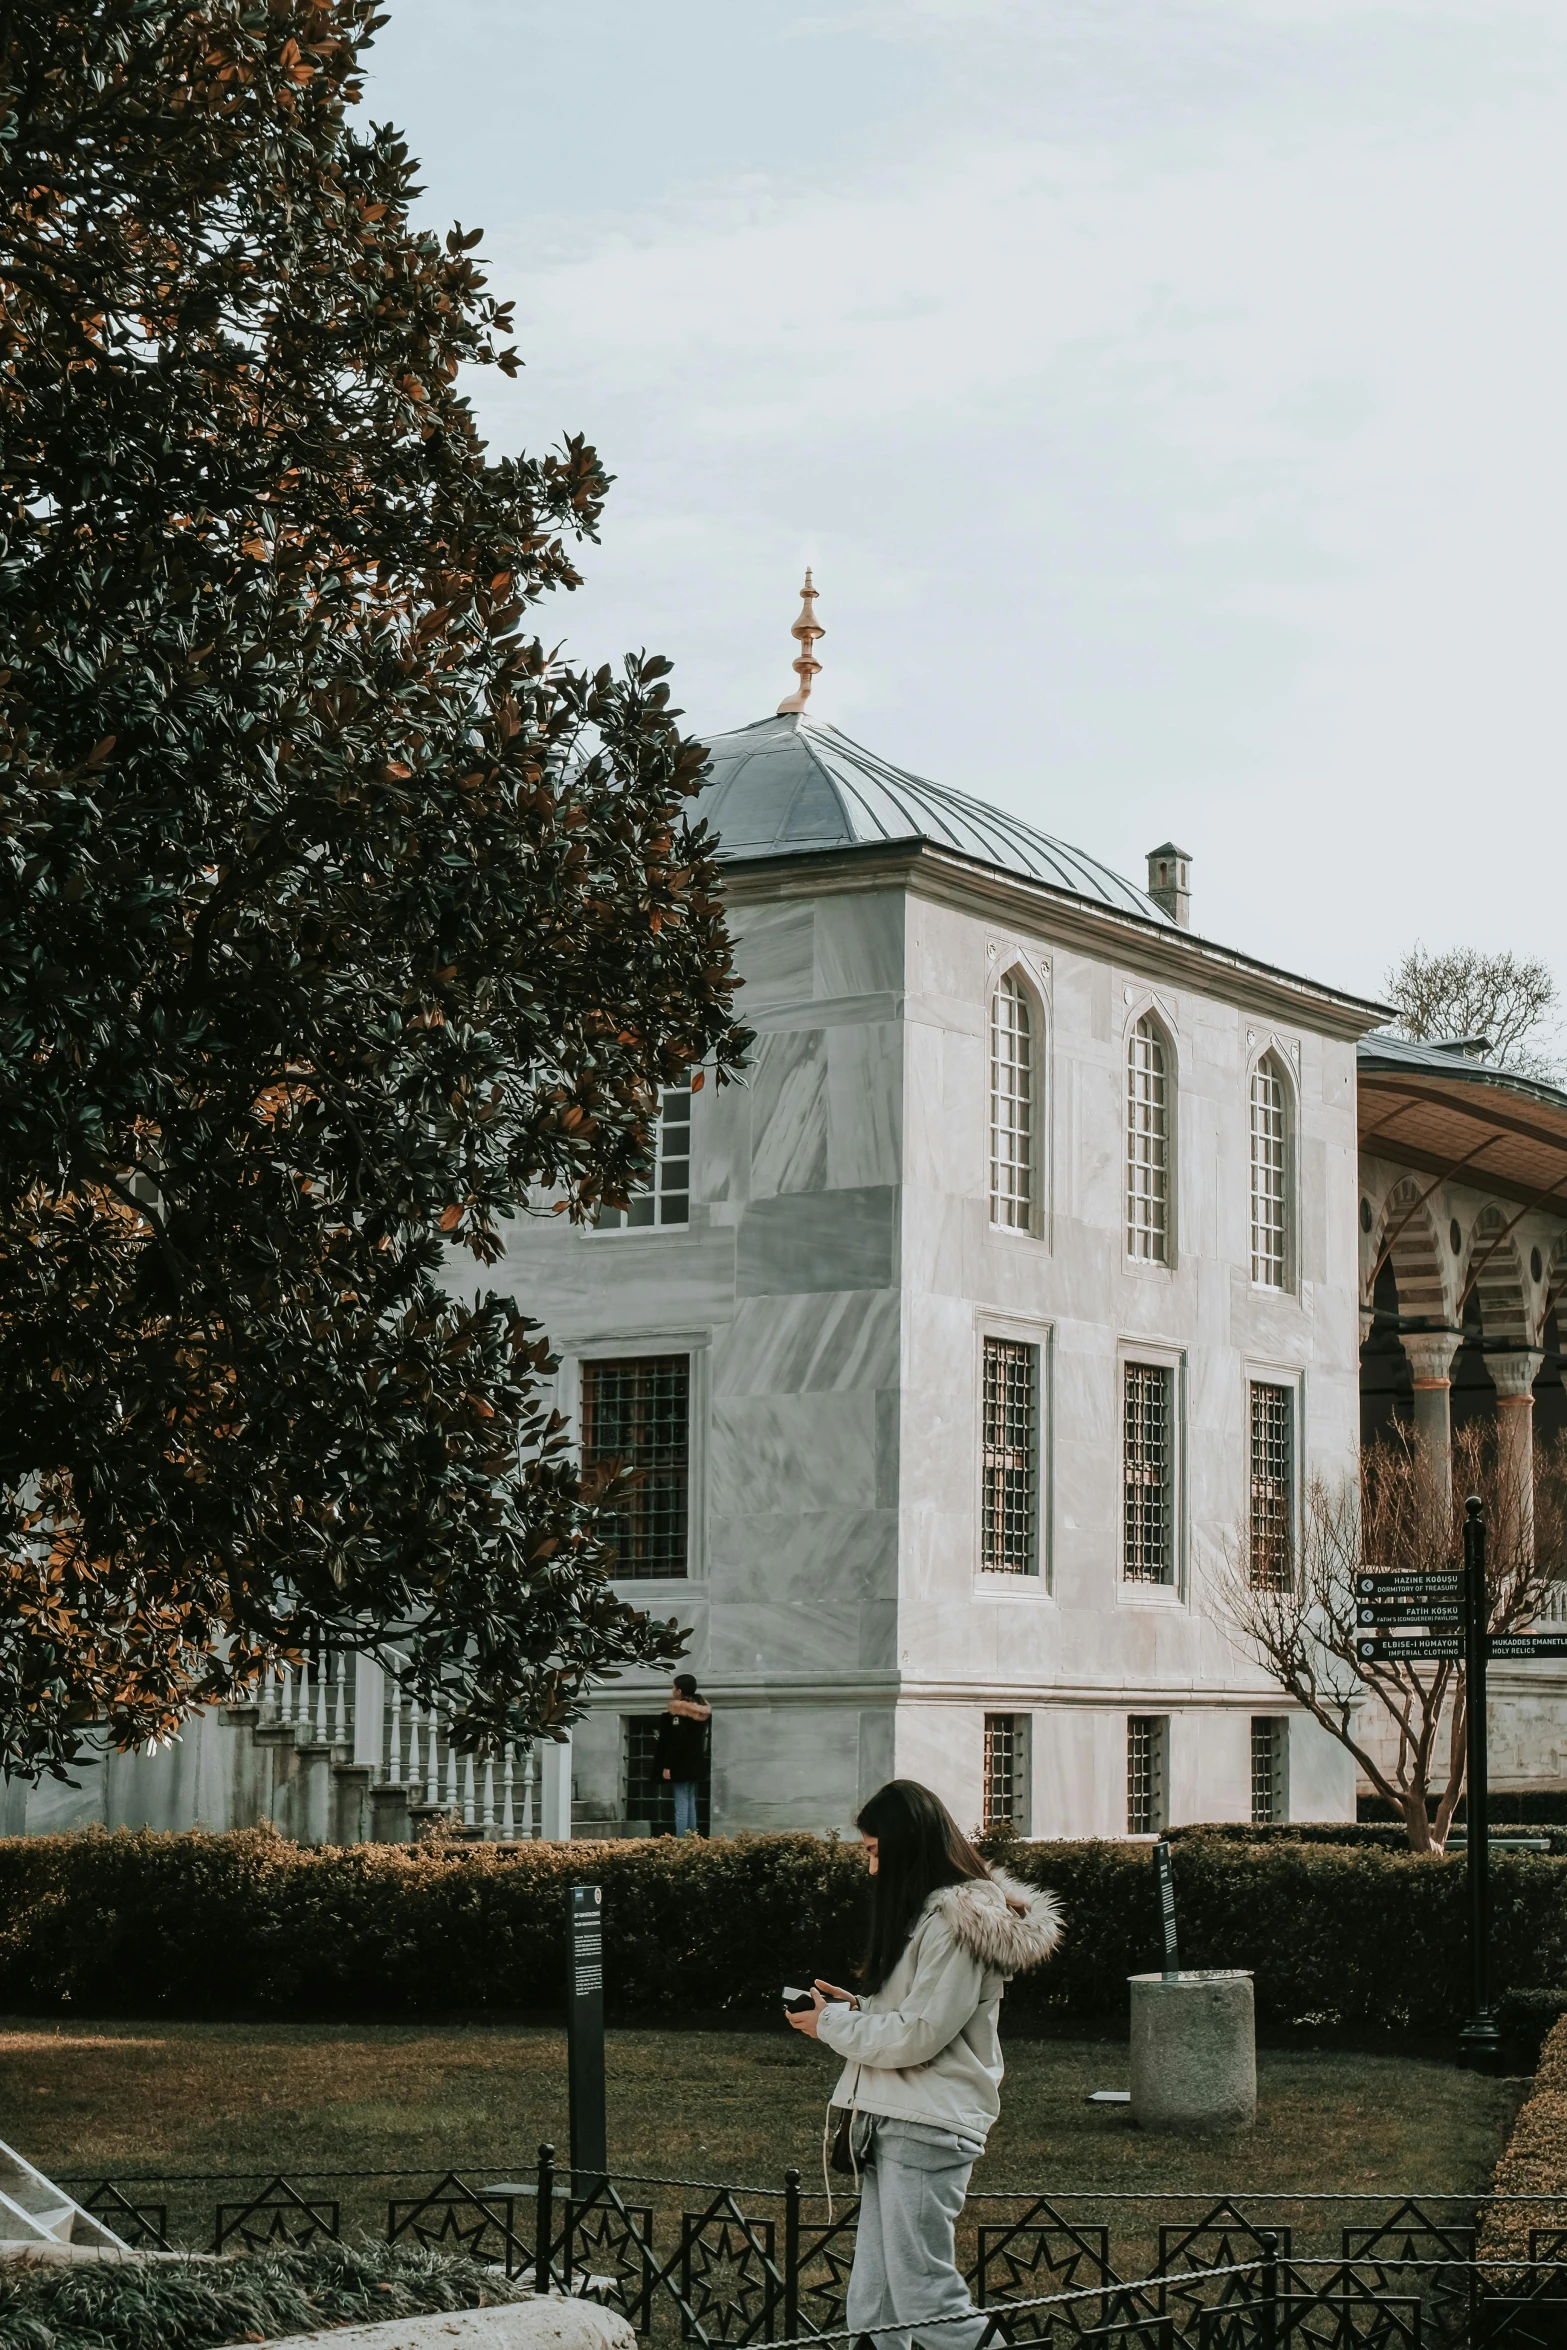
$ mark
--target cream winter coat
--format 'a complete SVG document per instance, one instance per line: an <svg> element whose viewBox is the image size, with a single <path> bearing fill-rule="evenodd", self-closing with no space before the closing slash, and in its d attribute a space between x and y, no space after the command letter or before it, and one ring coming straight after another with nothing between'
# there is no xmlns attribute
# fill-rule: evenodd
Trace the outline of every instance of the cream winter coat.
<svg viewBox="0 0 1567 2350"><path fill-rule="evenodd" d="M835 2001L821 2011L817 2037L847 2061L831 2103L861 2112L953 2130L983 2142L999 2111L999 2089L1004 2070L998 2031L999 2006L1006 1980L1046 1960L1061 1939L1062 1917L1054 1896L992 1870L989 1880L973 1879L939 1889L925 1902L903 1953L885 1983L856 2009Z"/></svg>

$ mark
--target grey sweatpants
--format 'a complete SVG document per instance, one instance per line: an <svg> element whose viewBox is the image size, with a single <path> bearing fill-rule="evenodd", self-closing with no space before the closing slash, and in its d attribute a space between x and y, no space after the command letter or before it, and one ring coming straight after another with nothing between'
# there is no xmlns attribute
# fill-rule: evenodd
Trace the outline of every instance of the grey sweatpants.
<svg viewBox="0 0 1567 2350"><path fill-rule="evenodd" d="M898 2329L876 2335L875 2350L908 2350L913 2338L926 2350L974 2350L989 2321L974 2309L955 2259L954 2233L973 2167L973 2157L936 2144L875 2130L869 2166L863 2174L853 2262L846 2303L846 2324L853 2333L883 2326ZM920 2322L939 2318L950 2320L938 2325Z"/></svg>

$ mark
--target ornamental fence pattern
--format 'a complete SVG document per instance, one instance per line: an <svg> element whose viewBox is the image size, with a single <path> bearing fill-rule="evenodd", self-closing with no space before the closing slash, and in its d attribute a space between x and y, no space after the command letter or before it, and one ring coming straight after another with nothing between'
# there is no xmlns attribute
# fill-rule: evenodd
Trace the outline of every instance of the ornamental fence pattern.
<svg viewBox="0 0 1567 2350"><path fill-rule="evenodd" d="M978 2346L965 2320L954 2350L983 2350L989 2342L1074 2350L1567 2350L1567 2197L1392 2196L993 2190L971 2196L960 2242L973 2299L988 2321ZM629 2175L574 2180L547 2145L524 2174L472 2162L440 2172L324 2172L245 2176L79 2177L60 2181L130 2245L160 2250L253 2251L297 2248L364 2235L470 2254L539 2289L591 2296L622 2312L641 2336L657 2344L853 2345L843 2323L858 2203L805 2187L792 2169L778 2190ZM1476 2249L1485 2213L1506 2208L1529 2221L1527 2259L1483 2260ZM942 2326L925 2325L921 2338L938 2346Z"/></svg>

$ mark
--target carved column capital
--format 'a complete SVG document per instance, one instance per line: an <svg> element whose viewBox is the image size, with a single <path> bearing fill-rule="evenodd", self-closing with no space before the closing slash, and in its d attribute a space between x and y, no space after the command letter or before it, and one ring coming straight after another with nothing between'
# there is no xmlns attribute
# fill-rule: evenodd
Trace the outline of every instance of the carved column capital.
<svg viewBox="0 0 1567 2350"><path fill-rule="evenodd" d="M1400 1332L1401 1344L1410 1363L1415 1389L1446 1387L1450 1384L1451 1367L1462 1340L1462 1331L1443 1329L1418 1333Z"/></svg>
<svg viewBox="0 0 1567 2350"><path fill-rule="evenodd" d="M1521 1349L1502 1353L1488 1353L1485 1358L1486 1368L1496 1388L1499 1408L1523 1406L1532 1406L1534 1381L1543 1358L1540 1349Z"/></svg>

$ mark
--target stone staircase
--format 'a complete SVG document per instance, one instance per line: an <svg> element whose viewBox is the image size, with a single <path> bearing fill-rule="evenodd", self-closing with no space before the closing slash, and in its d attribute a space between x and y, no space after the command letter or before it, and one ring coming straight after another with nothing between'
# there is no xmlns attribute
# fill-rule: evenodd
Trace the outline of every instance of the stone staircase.
<svg viewBox="0 0 1567 2350"><path fill-rule="evenodd" d="M168 1746L119 1754L100 1745L98 1760L68 1783L0 1784L0 1835L53 1834L89 1827L219 1831L271 1824L291 1839L311 1845L412 1841L431 1832L501 1843L567 1839L571 1834L571 1743L507 1744L489 1758L461 1755L451 1743L449 1709L419 1705L372 1660L343 1653L270 1678L254 1702L210 1707L191 1719Z"/></svg>

